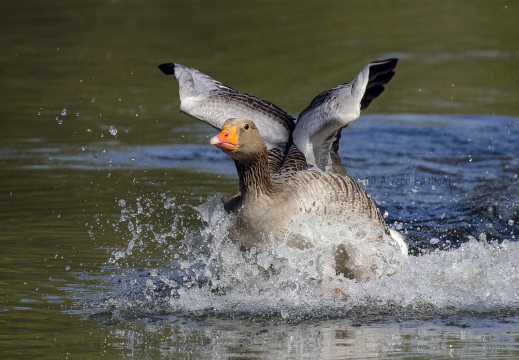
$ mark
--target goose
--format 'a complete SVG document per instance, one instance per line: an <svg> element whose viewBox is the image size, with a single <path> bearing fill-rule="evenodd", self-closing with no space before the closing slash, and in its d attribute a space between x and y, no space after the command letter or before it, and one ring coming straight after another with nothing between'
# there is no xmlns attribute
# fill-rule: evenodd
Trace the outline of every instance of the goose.
<svg viewBox="0 0 519 360"><path fill-rule="evenodd" d="M281 167L284 171L273 174L269 171L268 147L255 123L249 119L232 118L225 121L219 134L210 139L210 144L219 148L234 160L239 179L239 189L241 196L235 198L229 209L235 214L234 219L233 234L245 249L255 248L260 249L266 244L286 240L289 245L302 249L312 247L312 243L297 236L286 239L285 236L291 224L300 217L310 213L318 222L342 222L359 230L356 242L367 242L370 247L375 250L376 256L364 256L362 263L358 263L356 257L362 257L356 244L338 244L334 250L336 272L358 281L362 281L377 275L377 271L390 261L405 257L407 253L406 245L399 239L392 236L384 220L373 201L364 191L357 182L347 175L321 171L311 168L301 169L301 165L306 162L304 154L294 144L290 147Z"/></svg>
<svg viewBox="0 0 519 360"><path fill-rule="evenodd" d="M220 130L228 118L246 118L254 121L267 147L270 173L275 173L279 170L285 156L291 145L295 144L304 155L308 166L317 171L328 172L347 173L339 154L339 143L342 129L360 116L360 111L366 109L373 99L381 95L387 83L393 78L398 59L392 58L370 62L365 66L350 83L345 83L324 91L315 97L297 118L297 124L293 117L272 103L249 94L241 93L195 69L174 63L165 63L158 66L161 71L167 75L173 75L179 84L180 112L202 121Z"/></svg>

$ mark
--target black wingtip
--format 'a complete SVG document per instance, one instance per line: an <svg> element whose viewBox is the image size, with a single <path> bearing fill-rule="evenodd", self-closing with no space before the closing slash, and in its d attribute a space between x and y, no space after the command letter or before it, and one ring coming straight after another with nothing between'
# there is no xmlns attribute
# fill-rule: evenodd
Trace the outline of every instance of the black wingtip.
<svg viewBox="0 0 519 360"><path fill-rule="evenodd" d="M173 63L163 63L165 64L160 64L158 67L164 74L169 75L174 75L175 69L175 64Z"/></svg>
<svg viewBox="0 0 519 360"><path fill-rule="evenodd" d="M398 58L390 58L390 59L374 61L370 64L370 70L369 75L370 81L374 79L376 77L381 74L387 73L394 70L398 62Z"/></svg>
<svg viewBox="0 0 519 360"><path fill-rule="evenodd" d="M394 69L398 62L398 58L392 58L384 60L375 61L370 64L369 79L366 89L365 93L361 101L361 110L366 109L372 101L374 99L381 95L384 90L385 90L384 86L394 77L395 73Z"/></svg>
<svg viewBox="0 0 519 360"><path fill-rule="evenodd" d="M395 68L399 60L398 58L391 58L386 60L392 68Z"/></svg>
<svg viewBox="0 0 519 360"><path fill-rule="evenodd" d="M393 69L395 68L399 60L398 58L387 58L389 59L374 61L373 64L376 65L383 65L383 67Z"/></svg>

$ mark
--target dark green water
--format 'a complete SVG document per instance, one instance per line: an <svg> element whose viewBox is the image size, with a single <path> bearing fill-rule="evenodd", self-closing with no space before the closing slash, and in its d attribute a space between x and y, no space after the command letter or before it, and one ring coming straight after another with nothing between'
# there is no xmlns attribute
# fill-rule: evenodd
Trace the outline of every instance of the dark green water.
<svg viewBox="0 0 519 360"><path fill-rule="evenodd" d="M519 356L519 335L515 310L480 320L431 316L420 321L371 318L312 319L299 323L266 324L249 319L222 319L209 313L189 317L161 310L113 317L108 307L98 307L99 298L118 295L115 285L124 266L145 271L169 262L168 244L176 245L188 231L201 225L194 208L216 192L231 192L235 186L231 164L203 160L218 155L206 144L212 130L178 112L177 86L155 67L162 62L174 61L200 70L237 89L271 101L292 114L298 114L318 92L349 80L370 60L399 56L398 74L382 97L369 106L368 114L465 115L499 115L516 119L519 114L519 26L519 6L509 1L333 1L327 2L291 1L53 1L3 2L0 6L0 72L2 80L0 104L0 358L84 358L335 358L401 357L407 354L409 358L487 357L512 358ZM118 264L109 263L116 249L126 249L131 232L113 230L121 215L120 198L132 205L147 200L159 216L141 222L163 231L180 218L182 231L170 235L166 244L142 246ZM433 123L421 122L416 132L425 137ZM163 202L175 197L175 206L163 208ZM395 154L405 144L395 143ZM513 161L507 171L518 171Z"/></svg>

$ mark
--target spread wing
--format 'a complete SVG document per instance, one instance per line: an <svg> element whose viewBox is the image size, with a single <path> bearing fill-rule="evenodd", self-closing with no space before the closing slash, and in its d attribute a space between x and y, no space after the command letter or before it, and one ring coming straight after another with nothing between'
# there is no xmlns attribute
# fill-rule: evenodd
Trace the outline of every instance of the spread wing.
<svg viewBox="0 0 519 360"><path fill-rule="evenodd" d="M245 118L254 121L269 150L278 148L285 154L292 141L291 135L294 128L294 118L278 107L269 102L248 94L243 94L196 70L179 64L169 63L159 65L159 69L168 75L174 75L179 85L180 105L180 110L184 113L197 119L207 123L220 130L227 119L232 118Z"/></svg>
<svg viewBox="0 0 519 360"><path fill-rule="evenodd" d="M305 156L308 164L317 170L328 172L346 172L340 160L339 149L339 141L342 129L360 116L360 111L368 107L372 100L379 96L384 90L384 86L393 78L398 60L394 58L380 61L373 61L364 67L351 83L346 83L325 91L315 97L307 108L299 115L293 135L293 140L296 145Z"/></svg>

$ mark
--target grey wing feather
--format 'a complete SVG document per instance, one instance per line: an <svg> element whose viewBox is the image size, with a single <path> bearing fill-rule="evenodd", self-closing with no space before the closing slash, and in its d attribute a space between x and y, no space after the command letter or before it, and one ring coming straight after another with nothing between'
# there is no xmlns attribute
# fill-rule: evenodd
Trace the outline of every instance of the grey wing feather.
<svg viewBox="0 0 519 360"><path fill-rule="evenodd" d="M294 128L294 118L278 107L271 103L249 94L240 93L228 86L194 69L179 64L169 63L160 65L159 68L166 74L174 74L179 84L180 110L186 114L209 124L218 129L222 128L224 122L230 118L245 118L254 121L268 149L279 148L284 154L292 141L291 135Z"/></svg>
<svg viewBox="0 0 519 360"><path fill-rule="evenodd" d="M366 218L366 216L380 224L384 232L389 233L387 226L375 203L371 198L360 186L357 182L350 177L337 174L312 171L298 172L289 185L298 189L295 191L305 212L313 212L315 217L323 216L323 218L335 220L362 219Z"/></svg>
<svg viewBox="0 0 519 360"><path fill-rule="evenodd" d="M308 164L316 170L327 172L346 172L340 161L339 148L338 142L342 129L360 116L360 111L368 107L372 100L379 96L384 90L384 85L388 83L395 74L394 70L399 59L388 59L379 61L374 61L365 66L354 79L351 83L343 84L325 91L315 97L307 108L299 115L293 137L294 142L306 157Z"/></svg>
<svg viewBox="0 0 519 360"><path fill-rule="evenodd" d="M272 174L272 178L275 183L281 183L290 181L294 177L296 173L300 171L307 170L308 166L304 154L293 144L289 149L280 167L277 171Z"/></svg>

